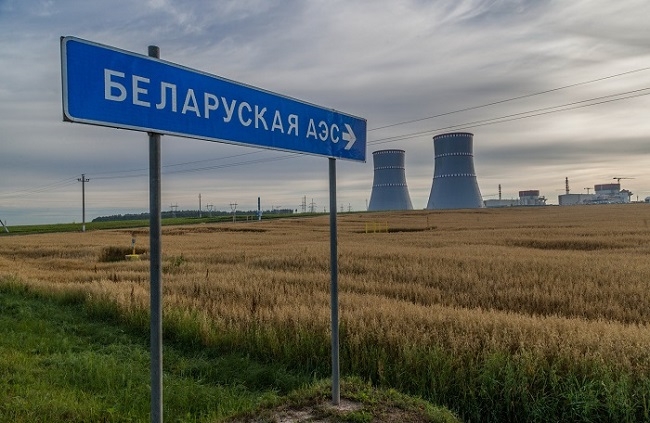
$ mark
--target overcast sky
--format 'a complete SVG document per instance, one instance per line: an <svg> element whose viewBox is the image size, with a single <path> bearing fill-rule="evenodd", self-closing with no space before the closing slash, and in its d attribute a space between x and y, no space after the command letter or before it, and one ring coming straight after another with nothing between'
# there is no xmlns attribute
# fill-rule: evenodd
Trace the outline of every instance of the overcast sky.
<svg viewBox="0 0 650 423"><path fill-rule="evenodd" d="M461 130L474 133L474 157L478 183L484 199L495 199L501 183L504 198L516 198L520 190L539 189L551 205L557 203L568 176L572 193L586 193L586 189L622 176L621 184L641 200L650 194L650 3L646 0L461 0L449 1L401 0L281 0L148 1L0 0L0 218L10 224L81 222L81 173L86 175L86 221L102 215L148 211L148 138L146 133L62 122L60 36L69 35L146 55L148 45L159 45L164 60L365 118L368 124L367 163L337 160L339 207L364 210L370 197L373 177L372 151L390 148L406 150L406 176L413 206L425 209L433 181L433 134ZM162 209L198 209L200 194L203 209L229 210L232 202L240 209L256 209L259 195L263 208L300 208L304 197L320 211L328 207L328 159L170 136L162 137ZM504 122L481 125L474 123L513 115Z"/></svg>

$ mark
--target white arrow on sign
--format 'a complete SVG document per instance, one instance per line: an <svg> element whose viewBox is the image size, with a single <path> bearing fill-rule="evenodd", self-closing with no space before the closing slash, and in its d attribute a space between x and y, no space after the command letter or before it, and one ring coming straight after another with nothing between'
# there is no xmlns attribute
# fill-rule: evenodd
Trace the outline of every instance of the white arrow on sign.
<svg viewBox="0 0 650 423"><path fill-rule="evenodd" d="M343 140L348 142L348 144L343 148L346 150L350 150L356 141L356 137L350 125L346 123L345 125L347 132L344 132L342 135Z"/></svg>

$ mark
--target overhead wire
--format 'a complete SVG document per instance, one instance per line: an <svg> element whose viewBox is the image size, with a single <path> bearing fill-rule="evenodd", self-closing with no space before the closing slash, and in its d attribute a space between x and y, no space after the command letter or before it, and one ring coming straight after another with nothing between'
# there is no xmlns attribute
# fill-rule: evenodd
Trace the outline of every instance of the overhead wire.
<svg viewBox="0 0 650 423"><path fill-rule="evenodd" d="M232 167L236 167L242 165L263 163L283 160L303 155L300 153L292 153L286 155L270 158L264 158L260 159L234 163L230 163L219 165L211 166L200 168L179 170L175 171L167 172L164 174L170 174L191 173Z"/></svg>
<svg viewBox="0 0 650 423"><path fill-rule="evenodd" d="M372 131L389 128L402 125L420 122L426 120L478 109L492 106L509 102L526 98L529 98L562 90L605 80L643 71L650 70L650 67L645 67L616 74L576 83L538 92L496 101L476 106L469 107L425 117L386 125L370 129L368 131Z"/></svg>
<svg viewBox="0 0 650 423"><path fill-rule="evenodd" d="M603 81L610 79L645 71L650 70L650 67L643 67L602 77L528 94L512 97L476 106L469 107L422 118L404 121L369 129L368 132L429 120L435 118L488 107L522 99L529 98L562 90ZM163 172L164 174L183 173L190 173L218 169L226 167L234 167L242 165L253 164L280 160L301 155L300 153L296 153L278 158L271 158L240 162L231 164L212 166L190 169L174 172ZM382 144L403 139L407 139L445 129L460 127L467 127L466 123L443 128L440 128L392 137L382 138L368 142L369 145ZM261 150L244 153L237 155L211 159L205 159L197 161L174 164L163 166L163 168L199 163L209 161L213 161L259 153ZM94 177L94 179L120 179L146 176L146 174L135 174L137 175L114 176L105 176ZM487 119L481 126L487 125L489 121L494 121L498 124L497 120L509 121L504 119L509 116ZM148 169L139 169L125 172L145 171ZM527 111L519 114L533 113L535 111ZM627 94L628 93L612 94L612 96ZM554 108L564 107L568 105L561 105ZM472 127L476 127L476 123L472 122ZM582 100L585 102L591 100ZM531 117L539 115L531 115Z"/></svg>
<svg viewBox="0 0 650 423"><path fill-rule="evenodd" d="M265 158L224 164L197 168L175 170L171 171L162 171L164 175L188 173L193 173L205 171L239 166L243 165L277 161L286 159L302 155L299 153L293 153L291 154L285 155L273 158ZM148 173L142 173L144 174L126 175L107 177L98 177L93 179L123 179L148 176ZM254 153L245 153L249 155ZM209 162L213 160L205 160ZM241 156L246 154L242 154Z"/></svg>
<svg viewBox="0 0 650 423"><path fill-rule="evenodd" d="M589 80L528 94L508 98L480 105L455 110L422 118L404 121L369 129L368 132L419 122L445 116L502 104L522 99L529 98L580 86L604 81L610 79L650 70L650 66L635 69ZM253 164L280 160L301 155L300 153L296 153L278 158L272 158L247 161L224 165L211 166L184 170L176 172L166 172L163 170L163 174L184 173L200 172L201 171L218 169L226 167L234 167L242 165ZM392 137L382 138L368 142L369 145L382 144L403 139L407 139L441 130L459 127L467 127L467 124L460 124L448 127L435 129ZM98 176L93 176L93 179L121 179L147 176L147 173L131 175L113 176L100 176L115 173L121 173L144 172L149 169L135 169L129 170L99 173ZM167 165L162 166L163 169L177 166L181 166L211 161L215 161L259 153L264 150L255 151L217 158L186 162ZM504 117L490 119L485 121L504 119ZM532 113L533 111L519 113L521 114ZM554 106L557 108L567 106L564 105L560 106ZM621 93L617 95L622 95L627 93ZM586 102L590 100L582 100Z"/></svg>
<svg viewBox="0 0 650 423"><path fill-rule="evenodd" d="M381 144L403 140L433 133L461 128L468 129L483 126L508 122L555 113L587 107L643 96L650 95L650 93L641 93L641 92L650 90L650 87L641 89L584 100L568 103L561 105L548 107L526 111L498 117L442 127L406 134L388 137L367 142L372 145ZM621 98L610 98L612 97L619 97ZM602 100L608 98L610 100ZM626 97L620 97L626 95Z"/></svg>
<svg viewBox="0 0 650 423"><path fill-rule="evenodd" d="M185 162L170 164L161 166L163 169L171 167L181 166L206 162L223 160L227 159L260 153L260 151L253 151L251 152L243 153L227 156L217 158L207 159ZM121 177L104 176L100 175L109 175L115 173L123 173L140 172L147 171L148 173L149 168L141 168L139 169L126 170L114 171L109 171L96 174L93 175L93 179L115 179ZM137 176L146 176L146 174L142 175L134 175ZM129 175L124 177L134 177Z"/></svg>
<svg viewBox="0 0 650 423"><path fill-rule="evenodd" d="M508 122L587 107L649 95L650 93L644 92L650 90L650 87L635 90L577 101L555 106L546 107L492 118L435 128L417 132L383 138L367 142L368 145L377 145L409 139L442 131L455 130L460 128L467 129ZM163 172L165 174L195 173L212 170L283 160L304 155L300 153L293 153L272 158L264 158L253 160L189 169L183 169L175 171ZM147 176L147 174L140 174L138 175L131 175L95 178L98 179L118 179ZM241 155L252 154L253 153L246 153Z"/></svg>
<svg viewBox="0 0 650 423"><path fill-rule="evenodd" d="M0 198L6 199L11 198L20 198L38 194L46 192L76 184L78 182L76 177L70 177L61 180L44 185L38 186L37 187L21 189L16 191L5 193L0 194Z"/></svg>

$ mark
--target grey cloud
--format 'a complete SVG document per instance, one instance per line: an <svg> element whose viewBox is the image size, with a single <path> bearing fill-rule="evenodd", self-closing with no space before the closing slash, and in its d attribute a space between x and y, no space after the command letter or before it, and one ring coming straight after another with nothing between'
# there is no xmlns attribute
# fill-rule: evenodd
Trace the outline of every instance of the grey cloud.
<svg viewBox="0 0 650 423"><path fill-rule="evenodd" d="M28 188L88 173L92 178L92 212L146 207L146 176L123 179L98 179L102 176L132 175L125 171L148 167L146 134L61 123L59 35L74 35L127 50L145 53L147 44L160 45L163 59L367 118L370 128L426 117L649 66L650 57L643 43L648 40L650 5L640 0L622 2L592 1L557 2L528 0L436 2L413 0L406 2L382 1L367 3L338 0L272 2L231 0L174 2L169 0L96 2L0 1L0 61L11 64L0 69L0 218L8 207L27 207L34 197L7 199L19 180ZM635 193L647 189L648 96L637 99L469 129L475 133L475 161L482 191L487 195L501 182L516 194L516 189L539 189L553 194L567 175L579 185L588 186L626 171L637 178L626 182ZM263 151L250 156L232 157L255 149L164 136L163 151L163 199L187 207L195 205L199 189L211 202L227 205L231 200L252 205L259 194L265 203L299 206L302 196L327 206L327 160L312 157L280 158L287 153ZM425 207L434 167L432 136L437 129L648 86L643 72L586 86L370 132L367 164L339 161L339 197L357 210L363 209L372 185L372 151L384 148L406 149L406 172L414 207ZM33 220L74 219L77 204L58 215L56 210L79 201L79 187L74 184L40 197L39 208L52 211L34 216ZM382 144L388 137L425 131L424 135Z"/></svg>
<svg viewBox="0 0 650 423"><path fill-rule="evenodd" d="M506 166L523 163L542 165L550 164L571 165L579 165L586 162L611 161L620 161L624 163L627 158L633 156L642 156L649 153L650 135L641 137L635 137L604 139L584 139L580 140L572 139L555 140L548 142L532 145L480 146L476 149L477 160L483 165Z"/></svg>

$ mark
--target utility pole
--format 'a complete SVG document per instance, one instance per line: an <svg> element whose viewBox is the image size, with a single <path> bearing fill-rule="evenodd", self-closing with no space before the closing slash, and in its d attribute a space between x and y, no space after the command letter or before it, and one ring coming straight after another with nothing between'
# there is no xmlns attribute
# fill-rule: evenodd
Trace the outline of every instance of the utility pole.
<svg viewBox="0 0 650 423"><path fill-rule="evenodd" d="M209 212L209 217L212 217L213 204L207 204L206 206Z"/></svg>
<svg viewBox="0 0 650 423"><path fill-rule="evenodd" d="M202 217L201 214L201 195L199 192L199 214L198 212L199 216L197 217L201 218Z"/></svg>
<svg viewBox="0 0 650 423"><path fill-rule="evenodd" d="M3 223L1 219L0 222L0 223L3 227L6 233L9 233L9 230L7 226L6 225L6 221L4 222ZM637 197L638 199L638 196Z"/></svg>
<svg viewBox="0 0 650 423"><path fill-rule="evenodd" d="M82 183L82 232L85 232L85 183L90 181L88 180L90 179L85 178L85 174L81 174L81 178L78 178L78 181Z"/></svg>
<svg viewBox="0 0 650 423"><path fill-rule="evenodd" d="M237 222L236 221L236 211L237 203L230 203L230 205L233 215L233 223Z"/></svg>
<svg viewBox="0 0 650 423"><path fill-rule="evenodd" d="M176 218L176 211L178 207L178 205L176 204L171 204L170 207L172 213L172 217L175 218Z"/></svg>

